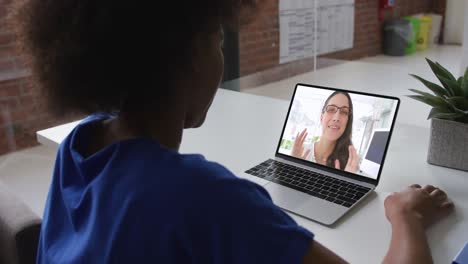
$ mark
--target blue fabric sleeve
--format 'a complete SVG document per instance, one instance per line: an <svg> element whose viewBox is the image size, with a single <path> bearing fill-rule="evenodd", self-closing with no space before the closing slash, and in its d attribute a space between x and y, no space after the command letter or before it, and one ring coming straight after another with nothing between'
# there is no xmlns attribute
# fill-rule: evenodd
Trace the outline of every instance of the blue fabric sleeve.
<svg viewBox="0 0 468 264"><path fill-rule="evenodd" d="M234 178L218 180L210 186L205 187L206 194L202 194L192 201L193 205L193 210L188 209L189 213L186 227L189 229L182 232L187 238L182 240L191 243L185 247L191 250L191 256L195 263L302 263L303 258L313 239L313 234L300 226L288 215L275 205L264 188L249 181Z"/></svg>

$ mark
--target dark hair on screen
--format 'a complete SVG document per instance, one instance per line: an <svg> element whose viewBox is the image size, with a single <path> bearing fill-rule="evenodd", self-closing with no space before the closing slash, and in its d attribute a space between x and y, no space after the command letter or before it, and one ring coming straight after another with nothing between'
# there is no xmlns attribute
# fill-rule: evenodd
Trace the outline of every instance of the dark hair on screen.
<svg viewBox="0 0 468 264"><path fill-rule="evenodd" d="M331 94L327 99L322 109L322 113L324 113L325 109L332 97L339 94L343 94L347 97L349 105L349 114L347 124L345 130L342 135L337 141L334 150L328 158L326 164L331 167L335 168L335 160L338 159L340 163L341 170L345 169L349 156L349 146L352 145L352 137L353 115L353 106L351 98L349 94L345 92L337 91Z"/></svg>
<svg viewBox="0 0 468 264"><path fill-rule="evenodd" d="M256 0L210 0L152 1L104 0L13 0L13 25L17 33L19 46L25 54L36 84L41 88L55 113L60 114L71 112L89 113L102 111L107 112L121 111L136 112L161 107L170 93L174 81L190 71L194 39L197 34L215 32L221 25L232 29L239 25L241 14L250 14L257 5Z"/></svg>

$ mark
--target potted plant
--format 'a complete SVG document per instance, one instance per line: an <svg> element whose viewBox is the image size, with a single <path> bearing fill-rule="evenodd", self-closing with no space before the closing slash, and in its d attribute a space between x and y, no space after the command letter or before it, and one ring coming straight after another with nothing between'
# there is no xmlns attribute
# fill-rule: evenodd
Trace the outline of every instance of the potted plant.
<svg viewBox="0 0 468 264"><path fill-rule="evenodd" d="M429 114L428 119L431 119L431 127L430 142L428 156L428 162L435 165L449 167L468 171L468 67L463 76L457 78L439 63L426 59L426 60L439 81L441 85L428 81L416 75L410 74L424 84L432 93L409 89L417 95L409 95L409 97L427 104L433 107Z"/></svg>

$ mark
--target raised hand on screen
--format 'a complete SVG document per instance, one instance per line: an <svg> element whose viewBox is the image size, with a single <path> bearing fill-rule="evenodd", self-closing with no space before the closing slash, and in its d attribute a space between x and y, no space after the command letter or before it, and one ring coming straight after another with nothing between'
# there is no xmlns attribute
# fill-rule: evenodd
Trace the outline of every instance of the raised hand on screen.
<svg viewBox="0 0 468 264"><path fill-rule="evenodd" d="M295 157L303 159L307 159L309 156L311 151L309 150L311 149L304 151L304 143L306 136L307 138L308 133L306 127L301 133L297 133L296 138L293 144L293 147L291 155Z"/></svg>
<svg viewBox="0 0 468 264"><path fill-rule="evenodd" d="M359 169L359 157L356 150L353 145L350 145L348 149L349 149L349 155L348 160L346 166L344 170L348 172L355 173L357 173ZM337 158L335 161L335 168L337 169L341 169L340 162Z"/></svg>

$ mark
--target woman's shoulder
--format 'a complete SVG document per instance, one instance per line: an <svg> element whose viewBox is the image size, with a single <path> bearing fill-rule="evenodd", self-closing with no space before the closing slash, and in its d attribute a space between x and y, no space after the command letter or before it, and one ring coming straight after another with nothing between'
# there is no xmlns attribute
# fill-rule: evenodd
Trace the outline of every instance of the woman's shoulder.
<svg viewBox="0 0 468 264"><path fill-rule="evenodd" d="M239 177L222 165L216 162L206 160L201 154L179 154L171 157L164 162L160 163L159 167L155 167L152 173L145 172L148 184L144 187L144 192L145 200L156 200L164 196L165 199L173 201L175 206L182 210L190 211L195 210L199 214L201 209L205 214L216 212L221 213L225 210L227 205L235 203L238 210L246 210L252 207L252 201L261 202L267 204L271 204L271 199L264 188L254 183Z"/></svg>
<svg viewBox="0 0 468 264"><path fill-rule="evenodd" d="M206 178L211 178L215 179L220 178L228 178L235 177L234 174L225 167L219 163L207 160L202 154L182 154L172 150L165 148L154 142L147 142L141 141L133 143L140 145L138 146L132 145L130 150L128 152L128 159L145 165L140 168L145 171L152 171L149 169L153 168L156 173L167 173L186 176L184 180L188 180L187 177L190 176L195 177L199 180Z"/></svg>
<svg viewBox="0 0 468 264"><path fill-rule="evenodd" d="M121 151L126 153L121 155L119 163L126 162L134 169L133 173L136 175L141 175L148 183L160 186L163 185L169 187L177 186L178 188L182 188L186 191L191 191L195 188L201 188L205 186L211 186L228 181L241 181L237 176L224 166L216 162L207 160L202 154L182 154L172 150L165 148L154 142L136 141L138 142L127 142L128 146L122 146Z"/></svg>

